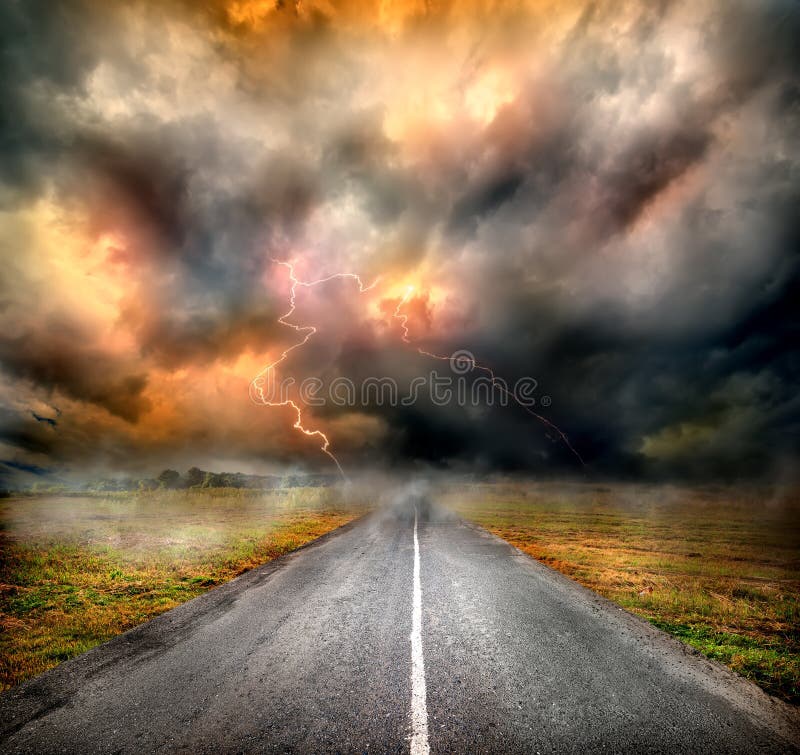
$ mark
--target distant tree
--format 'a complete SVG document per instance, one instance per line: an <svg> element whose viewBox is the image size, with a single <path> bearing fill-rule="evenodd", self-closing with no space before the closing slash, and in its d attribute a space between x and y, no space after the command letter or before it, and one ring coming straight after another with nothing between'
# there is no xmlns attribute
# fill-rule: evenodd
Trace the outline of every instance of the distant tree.
<svg viewBox="0 0 800 755"><path fill-rule="evenodd" d="M147 491L153 490L159 487L159 482L154 479L147 478L143 479L138 479L138 490L142 492Z"/></svg>
<svg viewBox="0 0 800 755"><path fill-rule="evenodd" d="M203 480L200 487L207 488L220 487L219 475L211 472L206 472Z"/></svg>
<svg viewBox="0 0 800 755"><path fill-rule="evenodd" d="M185 483L187 487L194 487L203 486L207 473L196 467L192 467L187 472L185 478Z"/></svg>
<svg viewBox="0 0 800 755"><path fill-rule="evenodd" d="M167 489L174 489L179 487L180 481L180 475L176 470L166 469L159 474L157 478L160 487Z"/></svg>

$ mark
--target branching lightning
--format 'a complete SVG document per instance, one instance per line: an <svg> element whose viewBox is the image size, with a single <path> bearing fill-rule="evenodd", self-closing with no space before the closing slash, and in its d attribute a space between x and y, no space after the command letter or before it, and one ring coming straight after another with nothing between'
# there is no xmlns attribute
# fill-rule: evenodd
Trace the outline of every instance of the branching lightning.
<svg viewBox="0 0 800 755"><path fill-rule="evenodd" d="M366 287L359 275L351 273L338 273L313 281L301 281L295 275L293 263L285 261L273 259L271 261L288 269L290 283L289 310L278 318L278 322L303 335L301 340L284 350L278 358L263 369L250 383L250 396L254 402L273 407L291 407L296 416L293 428L310 437L315 437L322 441L320 450L332 459L343 479L347 479L337 458L330 449L330 440L324 432L306 428L303 423L302 411L296 402L290 399L279 401L268 400L264 394L264 385L272 377L274 369L288 358L290 353L306 344L317 331L314 325L299 325L287 321L296 310L296 294L298 286L309 288L336 279L351 279L357 282L361 294L377 285L378 279Z"/></svg>
<svg viewBox="0 0 800 755"><path fill-rule="evenodd" d="M505 384L498 379L491 368L478 362L473 358L465 355L461 357L472 369L478 369L488 375L493 386L497 387L501 392L556 434L574 456L575 456L584 467L585 463L564 432L548 419L533 410L512 391L508 390ZM408 315L402 313L402 308L408 301L414 290L413 286L409 286L394 311L393 318L399 321L402 332L401 337L403 342L415 349L418 353L433 359L450 362L453 357L430 352L414 344L409 337Z"/></svg>
<svg viewBox="0 0 800 755"><path fill-rule="evenodd" d="M286 360L291 352L305 345L318 332L315 325L300 325L288 321L296 309L297 287L310 288L337 279L352 279L358 284L359 293L364 293L376 286L379 279L366 286L359 275L352 273L337 273L312 281L303 281L296 277L293 264L287 261L272 259L273 263L288 268L290 282L289 309L278 318L278 323L287 326L302 336L301 340L285 349L277 359L265 367L250 383L250 397L256 403L273 407L291 407L295 414L293 428L308 436L321 440L320 450L332 460L343 478L347 479L339 461L330 448L330 441L324 431L304 427L302 411L299 405L291 399L272 401L265 396L264 387L273 377L275 368ZM460 358L473 369L479 370L488 375L493 386L558 436L571 453L585 466L583 459L571 443L565 433L547 418L536 412L513 391L507 388L504 381L499 380L493 370L465 354ZM408 323L408 315L402 312L403 307L409 300L415 287L409 286L394 310L392 318L400 323L402 341L422 355L437 360L449 362L455 357L433 353L418 346L411 340Z"/></svg>

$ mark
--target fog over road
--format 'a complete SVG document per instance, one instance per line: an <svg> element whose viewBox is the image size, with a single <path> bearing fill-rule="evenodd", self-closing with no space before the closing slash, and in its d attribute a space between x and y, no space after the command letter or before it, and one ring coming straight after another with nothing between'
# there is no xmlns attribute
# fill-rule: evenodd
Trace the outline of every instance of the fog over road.
<svg viewBox="0 0 800 755"><path fill-rule="evenodd" d="M489 534L421 501L409 501L374 513L282 559L248 573L25 684L0 696L0 750L6 752L146 753L332 752L504 752L800 752L796 713L743 680Z"/></svg>

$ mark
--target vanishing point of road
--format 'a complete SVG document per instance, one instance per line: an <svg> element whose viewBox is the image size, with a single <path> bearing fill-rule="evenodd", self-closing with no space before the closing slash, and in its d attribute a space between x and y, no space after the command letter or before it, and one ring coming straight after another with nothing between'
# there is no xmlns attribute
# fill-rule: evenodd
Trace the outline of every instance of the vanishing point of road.
<svg viewBox="0 0 800 755"><path fill-rule="evenodd" d="M619 752L644 753L800 752L798 712L600 597L524 555L497 538L422 500L410 500L367 516L283 558L248 573L0 696L0 750L4 753L173 753L349 752L476 753Z"/></svg>

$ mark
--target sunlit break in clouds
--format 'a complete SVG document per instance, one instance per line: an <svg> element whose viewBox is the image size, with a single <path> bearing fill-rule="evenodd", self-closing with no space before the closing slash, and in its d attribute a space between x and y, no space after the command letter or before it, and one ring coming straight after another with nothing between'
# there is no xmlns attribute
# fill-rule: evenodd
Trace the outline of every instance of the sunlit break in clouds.
<svg viewBox="0 0 800 755"><path fill-rule="evenodd" d="M723 477L792 475L798 450L798 293L800 82L800 10L795 2L722 0L639 2L203 2L9 1L0 9L2 113L0 117L0 319L0 472L137 473L169 466L261 470L289 467L337 473L320 439L324 436L344 469L371 466L622 476ZM531 409L430 400L301 403L300 382L394 378L401 385L449 366L430 357L465 350L513 386L524 377L535 379ZM296 380L287 405L252 400L252 381L269 367ZM295 429L297 403L308 435Z"/></svg>

